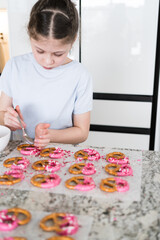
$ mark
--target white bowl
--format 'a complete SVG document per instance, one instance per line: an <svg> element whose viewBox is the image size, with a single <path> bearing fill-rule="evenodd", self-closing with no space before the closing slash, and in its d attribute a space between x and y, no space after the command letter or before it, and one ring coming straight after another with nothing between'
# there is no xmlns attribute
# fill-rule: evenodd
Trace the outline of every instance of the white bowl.
<svg viewBox="0 0 160 240"><path fill-rule="evenodd" d="M9 128L4 126L0 125L0 152L3 151L8 144L10 139L11 131Z"/></svg>

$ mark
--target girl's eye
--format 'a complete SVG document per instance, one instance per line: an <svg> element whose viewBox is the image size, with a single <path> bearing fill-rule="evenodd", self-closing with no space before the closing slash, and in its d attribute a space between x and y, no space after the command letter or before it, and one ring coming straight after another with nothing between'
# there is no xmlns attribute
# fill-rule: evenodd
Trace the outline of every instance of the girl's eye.
<svg viewBox="0 0 160 240"><path fill-rule="evenodd" d="M37 49L37 53L41 54L45 53L42 51L38 51Z"/></svg>
<svg viewBox="0 0 160 240"><path fill-rule="evenodd" d="M57 57L59 57L63 55L64 54L58 54L60 55L56 54L53 54Z"/></svg>

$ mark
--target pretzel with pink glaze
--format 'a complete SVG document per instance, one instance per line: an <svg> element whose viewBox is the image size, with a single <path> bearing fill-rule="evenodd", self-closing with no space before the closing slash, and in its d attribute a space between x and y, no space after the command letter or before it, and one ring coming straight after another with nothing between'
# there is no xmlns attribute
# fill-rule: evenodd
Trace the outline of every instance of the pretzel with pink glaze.
<svg viewBox="0 0 160 240"><path fill-rule="evenodd" d="M7 159L3 162L3 166L8 168L10 167L15 170L25 170L29 164L30 162L27 158L23 157L15 157Z"/></svg>
<svg viewBox="0 0 160 240"><path fill-rule="evenodd" d="M31 182L34 186L42 188L51 188L56 186L59 185L60 181L61 183L61 179L57 174L53 174L53 173L49 175L39 174L36 175L31 178Z"/></svg>
<svg viewBox="0 0 160 240"><path fill-rule="evenodd" d="M40 151L39 149L32 144L22 144L18 146L17 149L22 155L27 155L31 156L32 155L37 155L35 156L39 155Z"/></svg>
<svg viewBox="0 0 160 240"><path fill-rule="evenodd" d="M4 175L10 175L15 179L19 179L20 177L21 180L25 178L25 177L22 170L8 170L10 171L6 171L5 170Z"/></svg>
<svg viewBox="0 0 160 240"><path fill-rule="evenodd" d="M50 159L46 159L48 160L40 160L33 163L32 168L39 171L46 170L47 172L51 172L52 173L59 170L61 168L61 164L57 161Z"/></svg>
<svg viewBox="0 0 160 240"><path fill-rule="evenodd" d="M84 149L84 151L88 153L88 160L92 161L95 160L99 160L100 158L100 154L98 153L99 152L93 149L87 148L89 149Z"/></svg>
<svg viewBox="0 0 160 240"><path fill-rule="evenodd" d="M66 236L53 236L53 237L46 239L49 240L75 240L73 238Z"/></svg>
<svg viewBox="0 0 160 240"><path fill-rule="evenodd" d="M127 181L120 178L105 178L107 179L102 179L100 185L100 189L107 192L114 192L116 191L121 192L125 192L129 190L129 185Z"/></svg>
<svg viewBox="0 0 160 240"><path fill-rule="evenodd" d="M88 149L90 148L86 149L80 150L76 152L75 153L74 155L75 159L80 160L87 160L87 159L91 161L95 160L99 160L100 159L100 155L96 150L92 149Z"/></svg>
<svg viewBox="0 0 160 240"><path fill-rule="evenodd" d="M43 218L40 222L40 227L45 231L49 231L47 232L54 231L60 235L70 235L75 234L78 230L79 227L77 217L72 214L64 213L53 213ZM53 222L53 225L49 226L46 224L48 220Z"/></svg>
<svg viewBox="0 0 160 240"><path fill-rule="evenodd" d="M0 175L0 185L12 185L21 181L23 179L19 178L14 178L13 176L9 175Z"/></svg>
<svg viewBox="0 0 160 240"><path fill-rule="evenodd" d="M125 155L123 153L119 152L114 152L110 153L106 155L106 159L108 162L122 165L123 164L128 164L129 162L129 158L125 157Z"/></svg>
<svg viewBox="0 0 160 240"><path fill-rule="evenodd" d="M36 147L32 144L22 144L18 146L17 149L19 151L26 148L27 147Z"/></svg>
<svg viewBox="0 0 160 240"><path fill-rule="evenodd" d="M4 238L2 239L1 237L0 240L27 240L27 238L21 237L6 237Z"/></svg>
<svg viewBox="0 0 160 240"><path fill-rule="evenodd" d="M129 176L133 175L133 171L130 165L126 164L121 165L113 164L109 164L105 166L105 171L112 175L119 176Z"/></svg>
<svg viewBox="0 0 160 240"><path fill-rule="evenodd" d="M10 231L18 227L18 225L22 225L26 224L30 221L31 217L31 215L27 210L19 208L9 208L11 209L7 209L0 211L0 231ZM19 214L21 214L25 217L21 220L20 218L19 220Z"/></svg>
<svg viewBox="0 0 160 240"><path fill-rule="evenodd" d="M73 177L69 179L65 182L65 186L68 188L73 190L86 191L92 190L96 186L92 178L91 177L81 176L75 176L77 177Z"/></svg>
<svg viewBox="0 0 160 240"><path fill-rule="evenodd" d="M74 163L71 167L70 165L69 172L72 174L78 174L91 175L95 173L96 173L96 168L95 170L94 164L90 163L79 163L75 164Z"/></svg>
<svg viewBox="0 0 160 240"><path fill-rule="evenodd" d="M57 148L53 147L54 148L45 148L40 151L40 156L45 157L50 157L56 159L57 159L61 158L64 154L63 150L61 148Z"/></svg>

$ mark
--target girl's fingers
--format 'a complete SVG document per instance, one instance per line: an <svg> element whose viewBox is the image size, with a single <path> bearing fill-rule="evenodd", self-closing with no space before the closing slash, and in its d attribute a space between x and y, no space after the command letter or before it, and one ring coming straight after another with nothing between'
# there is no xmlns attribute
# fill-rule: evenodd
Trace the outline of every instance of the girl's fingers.
<svg viewBox="0 0 160 240"><path fill-rule="evenodd" d="M18 114L14 109L13 107L8 107L7 109L7 113L13 115L16 119L18 115Z"/></svg>
<svg viewBox="0 0 160 240"><path fill-rule="evenodd" d="M4 118L4 121L5 125L16 128L16 129L20 129L21 128L19 124L19 122L18 124L15 120L14 122L14 119L11 119L7 117L8 118Z"/></svg>
<svg viewBox="0 0 160 240"><path fill-rule="evenodd" d="M5 120L10 122L13 121L13 123L17 124L20 128L20 124L17 118L18 117L16 117L9 112L6 112L5 117L4 115Z"/></svg>
<svg viewBox="0 0 160 240"><path fill-rule="evenodd" d="M16 109L17 113L18 113L20 118L21 118L22 121L24 121L22 113L21 113L19 105L17 105L15 109Z"/></svg>
<svg viewBox="0 0 160 240"><path fill-rule="evenodd" d="M35 139L34 144L35 146L40 148L44 147L48 145L50 141L49 139Z"/></svg>

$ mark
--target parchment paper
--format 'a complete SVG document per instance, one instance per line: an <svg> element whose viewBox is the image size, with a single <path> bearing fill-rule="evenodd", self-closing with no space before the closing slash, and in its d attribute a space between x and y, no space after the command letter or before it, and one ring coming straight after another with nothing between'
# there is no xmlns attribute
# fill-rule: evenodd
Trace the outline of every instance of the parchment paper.
<svg viewBox="0 0 160 240"><path fill-rule="evenodd" d="M83 195L95 198L99 198L106 199L107 202L116 200L127 201L140 201L141 178L142 166L142 152L134 150L130 151L131 150L120 150L129 158L130 164L133 170L133 176L120 177L128 181L130 187L129 191L125 192L120 192L108 193L101 191L99 187L101 180L108 177L113 177L104 171L104 167L110 163L105 160L105 155L111 152L120 151L119 149L114 149L105 147L103 148L93 148L100 153L101 157L98 161L85 161L87 162L91 162L95 165L96 169L96 174L92 175L91 176L95 182L96 186L93 190L85 192L83 191L71 190L65 187L65 181L75 175L68 173L68 167L78 161L74 157L74 153L79 150L83 149L88 147L82 145L80 146L67 145L63 144L63 145L52 144L48 147L58 147L62 148L65 152L65 156L61 159L57 159L62 165L61 169L55 173L59 175L61 179L61 183L57 186L53 188L48 189L44 189L33 186L30 182L31 177L36 174L42 173L49 174L43 171L36 171L31 167L32 163L41 159L48 159L46 158L31 156L25 156L30 160L31 164L28 167L25 174L25 179L19 183L8 187L13 189L34 191L45 192L51 192L59 194L65 194L71 197L75 195ZM18 150L14 149L4 160L12 157L22 156ZM5 173L3 172L10 169L3 167L3 163L1 162L0 174ZM0 186L0 188L7 188L4 186Z"/></svg>

